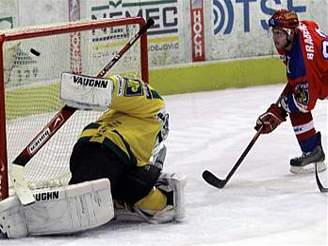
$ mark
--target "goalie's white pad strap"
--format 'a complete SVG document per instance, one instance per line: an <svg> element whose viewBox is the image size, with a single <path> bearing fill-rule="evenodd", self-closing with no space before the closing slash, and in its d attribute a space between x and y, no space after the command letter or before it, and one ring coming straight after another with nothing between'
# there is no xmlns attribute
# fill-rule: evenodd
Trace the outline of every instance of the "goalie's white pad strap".
<svg viewBox="0 0 328 246"><path fill-rule="evenodd" d="M0 202L0 230L10 238L15 238L30 235L39 235L62 234L77 232L96 227L106 223L114 217L114 212L110 188L110 184L108 179L102 179L94 181L86 182L74 185L56 188L50 188L32 191L37 201L30 205L22 206L16 196L4 200Z"/></svg>
<svg viewBox="0 0 328 246"><path fill-rule="evenodd" d="M80 75L69 73L64 72L61 76L60 93L60 99L67 105L76 108L86 110L105 110L111 105L113 86L113 82L109 79L105 79Z"/></svg>
<svg viewBox="0 0 328 246"><path fill-rule="evenodd" d="M16 193L19 199L23 205L31 204L31 203L35 202L35 198L34 198L31 190L30 190L26 181L24 178L25 169L24 166L21 166L13 163L11 167L10 173L13 185Z"/></svg>

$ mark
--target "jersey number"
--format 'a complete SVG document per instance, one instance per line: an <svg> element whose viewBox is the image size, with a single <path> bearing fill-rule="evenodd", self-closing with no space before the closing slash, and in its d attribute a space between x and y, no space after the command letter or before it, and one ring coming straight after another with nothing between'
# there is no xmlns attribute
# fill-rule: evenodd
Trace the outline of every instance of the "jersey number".
<svg viewBox="0 0 328 246"><path fill-rule="evenodd" d="M326 59L328 59L328 41L323 41L322 45L323 45L322 49L323 57Z"/></svg>

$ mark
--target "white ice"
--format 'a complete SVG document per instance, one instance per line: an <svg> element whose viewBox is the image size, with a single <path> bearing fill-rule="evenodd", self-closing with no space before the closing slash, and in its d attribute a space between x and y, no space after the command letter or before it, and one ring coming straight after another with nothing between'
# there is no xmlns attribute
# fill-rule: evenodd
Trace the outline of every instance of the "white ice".
<svg viewBox="0 0 328 246"><path fill-rule="evenodd" d="M167 144L168 152L165 169L187 175L188 182L186 188L186 219L183 223L158 225L110 223L95 230L71 236L43 237L26 238L18 240L0 240L0 245L31 245L35 246L106 245L142 245L253 245L328 245L328 195L319 192L313 174L296 176L289 173L289 159L301 154L289 121L283 123L276 131L269 135L261 136L228 184L221 190L209 186L200 176L205 169L211 170L221 178L226 176L255 133L253 128L256 117L277 99L284 85L250 88L167 96L167 105L170 112L170 136ZM313 113L315 126L322 134L323 144L327 154L327 136L328 132L327 117L327 101L319 101ZM327 171L321 179L328 186Z"/></svg>

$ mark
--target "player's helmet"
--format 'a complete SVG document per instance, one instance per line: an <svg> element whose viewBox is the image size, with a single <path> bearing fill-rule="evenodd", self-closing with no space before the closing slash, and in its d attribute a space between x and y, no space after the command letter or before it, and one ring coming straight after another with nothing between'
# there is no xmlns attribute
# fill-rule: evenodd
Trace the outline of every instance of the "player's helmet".
<svg viewBox="0 0 328 246"><path fill-rule="evenodd" d="M276 11L269 20L269 26L273 28L279 28L285 30L289 35L291 31L295 31L299 24L298 16L297 15L294 11L290 11L285 9L281 9Z"/></svg>

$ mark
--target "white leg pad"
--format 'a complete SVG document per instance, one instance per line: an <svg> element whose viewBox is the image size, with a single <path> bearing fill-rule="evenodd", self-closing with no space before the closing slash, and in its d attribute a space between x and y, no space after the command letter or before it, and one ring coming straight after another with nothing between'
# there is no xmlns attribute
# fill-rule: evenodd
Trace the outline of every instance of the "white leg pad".
<svg viewBox="0 0 328 246"><path fill-rule="evenodd" d="M184 219L185 215L185 208L184 189L186 182L186 177L181 177L175 174L162 173L158 180L159 184L155 186L168 193L172 196L173 204L169 204L162 210L157 212L153 215L150 215L149 211L135 207L124 206L120 206L115 208L115 216L116 220L121 221L146 222L154 224L173 222L174 221L180 222Z"/></svg>
<svg viewBox="0 0 328 246"><path fill-rule="evenodd" d="M168 206L153 216L153 220L158 221L161 223L166 222L173 221L182 222L185 216L185 201L184 188L186 184L186 176L180 176L175 173L162 173L158 181L163 183L157 187L167 192L173 192L173 204Z"/></svg>
<svg viewBox="0 0 328 246"><path fill-rule="evenodd" d="M27 225L25 220L25 216L23 211L22 206L17 196L13 196L6 199L0 202L0 231L1 237L16 238L24 237L28 235Z"/></svg>
<svg viewBox="0 0 328 246"><path fill-rule="evenodd" d="M112 199L110 189L110 183L108 179L102 179L78 184L55 188L48 188L32 191L37 201L34 203L23 207L16 196L6 199L0 203L0 230L10 238L14 238L31 235L67 234L82 231L96 227L106 223L114 217L114 212Z"/></svg>

